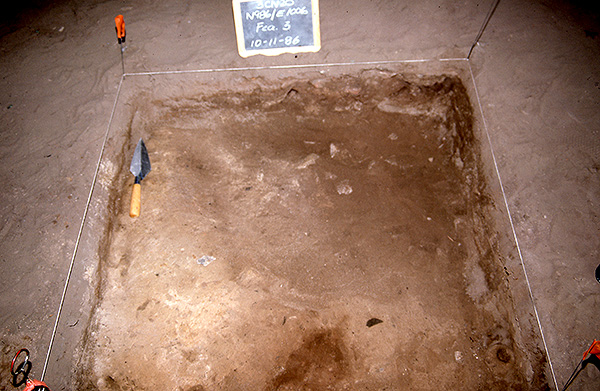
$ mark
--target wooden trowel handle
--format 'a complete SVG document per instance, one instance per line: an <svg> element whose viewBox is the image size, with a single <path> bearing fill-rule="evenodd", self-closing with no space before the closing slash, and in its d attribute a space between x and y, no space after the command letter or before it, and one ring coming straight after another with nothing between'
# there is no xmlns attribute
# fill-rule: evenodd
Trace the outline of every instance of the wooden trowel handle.
<svg viewBox="0 0 600 391"><path fill-rule="evenodd" d="M140 183L135 183L133 187L131 200L130 211L130 216L133 217L137 217L140 215L141 203L141 187Z"/></svg>

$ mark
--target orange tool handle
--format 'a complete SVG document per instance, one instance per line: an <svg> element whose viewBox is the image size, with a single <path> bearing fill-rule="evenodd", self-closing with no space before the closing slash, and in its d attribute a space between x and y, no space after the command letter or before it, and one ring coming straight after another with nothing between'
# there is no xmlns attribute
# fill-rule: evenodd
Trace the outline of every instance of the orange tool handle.
<svg viewBox="0 0 600 391"><path fill-rule="evenodd" d="M120 44L124 42L125 42L126 35L125 24L124 20L123 15L119 15L115 17L115 19L116 31L119 45Z"/></svg>
<svg viewBox="0 0 600 391"><path fill-rule="evenodd" d="M141 187L140 183L135 183L133 187L131 200L130 207L130 217L137 217L140 215L141 205Z"/></svg>
<svg viewBox="0 0 600 391"><path fill-rule="evenodd" d="M598 341L594 339L594 341L588 350L584 353L583 357L584 361L588 354L592 354L598 356L596 357L600 358L600 341Z"/></svg>

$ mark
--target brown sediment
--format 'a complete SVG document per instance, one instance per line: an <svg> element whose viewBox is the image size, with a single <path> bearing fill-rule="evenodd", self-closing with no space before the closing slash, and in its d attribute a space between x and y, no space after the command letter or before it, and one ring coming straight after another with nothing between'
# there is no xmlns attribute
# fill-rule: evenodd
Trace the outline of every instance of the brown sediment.
<svg viewBox="0 0 600 391"><path fill-rule="evenodd" d="M126 171L116 173L108 226L101 250L99 298L86 344L87 364L82 389L155 388L168 384L184 389L358 389L389 387L396 389L538 389L544 384L542 355L523 351L521 331L516 328L511 297L489 208L494 208L481 167L471 105L464 86L456 76L421 77L366 70L362 74L320 79L289 79L276 83L248 79L247 91L228 91L148 103L163 114L145 130L153 169L143 184L142 216L132 220L127 215ZM216 259L204 267L197 260L206 255ZM523 369L528 362L538 377L534 378ZM377 327L366 326L371 319L379 320ZM120 167L129 165L121 156Z"/></svg>

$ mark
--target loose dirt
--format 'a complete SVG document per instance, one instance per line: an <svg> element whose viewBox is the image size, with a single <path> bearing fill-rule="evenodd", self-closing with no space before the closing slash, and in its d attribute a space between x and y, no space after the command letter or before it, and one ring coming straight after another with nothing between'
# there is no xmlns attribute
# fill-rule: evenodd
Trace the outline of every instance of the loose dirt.
<svg viewBox="0 0 600 391"><path fill-rule="evenodd" d="M544 389L543 360L539 352L525 352L520 343L532 331L515 329L512 302L494 234L494 223L485 211L492 206L480 168L470 101L460 80L454 76L424 77L367 70L357 75L311 79L286 79L277 83L248 79L246 91L229 91L157 101L135 102L158 113L157 120L145 123L143 132L153 169L142 183L142 216L133 220L128 215L129 193L133 179L127 170L134 139L112 163L122 169L114 176L109 223L100 250L98 299L82 356L78 389L276 390L461 389L477 390Z"/></svg>

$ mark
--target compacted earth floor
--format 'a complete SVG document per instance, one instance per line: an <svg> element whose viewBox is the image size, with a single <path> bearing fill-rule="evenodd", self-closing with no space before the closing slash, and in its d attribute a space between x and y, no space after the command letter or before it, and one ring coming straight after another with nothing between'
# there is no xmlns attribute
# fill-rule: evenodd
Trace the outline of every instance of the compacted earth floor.
<svg viewBox="0 0 600 391"><path fill-rule="evenodd" d="M421 77L372 70L349 76L281 80L275 83L259 79L247 80L246 90L224 91L157 101L138 100L155 114L153 121L132 121L128 133L143 135L153 169L142 182L142 213L135 220L127 215L133 176L127 173L136 136L111 163L121 168L112 180L108 225L100 249L98 297L85 342L79 373L79 389L276 390L433 390L546 389L543 357L535 348L535 332L516 327L514 309L492 219L487 211L494 206L482 174L470 100L459 78L453 76ZM144 129L131 129L137 122Z"/></svg>

